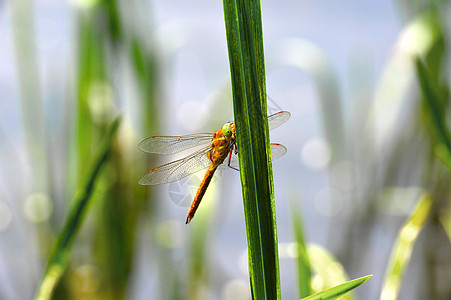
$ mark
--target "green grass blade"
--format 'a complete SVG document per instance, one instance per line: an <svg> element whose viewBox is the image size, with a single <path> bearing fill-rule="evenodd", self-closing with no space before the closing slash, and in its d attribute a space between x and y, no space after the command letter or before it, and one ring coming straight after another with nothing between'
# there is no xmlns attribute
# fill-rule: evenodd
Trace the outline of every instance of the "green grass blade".
<svg viewBox="0 0 451 300"><path fill-rule="evenodd" d="M48 262L42 282L35 299L42 300L50 299L53 291L56 285L63 274L68 264L71 245L84 218L89 201L94 188L95 183L101 168L106 161L113 141L120 123L119 116L111 125L104 136L94 157L89 165L86 173L83 178L72 205L69 211L68 218L61 233L59 235L51 253Z"/></svg>
<svg viewBox="0 0 451 300"><path fill-rule="evenodd" d="M393 300L397 298L405 269L410 259L414 244L420 232L427 220L432 210L433 203L433 199L431 195L426 194L420 197L419 202L410 217L406 222L399 233L394 247L392 251L387 270L386 277L382 290L380 300Z"/></svg>
<svg viewBox="0 0 451 300"><path fill-rule="evenodd" d="M272 169L270 162L270 156L269 135L267 119L266 86L265 81L263 47L262 26L260 0L223 0L224 11L234 105L234 112L237 135L237 144L240 152L239 159L248 246L249 271L252 299L280 299L280 290L278 264L278 254L276 224L274 204Z"/></svg>
<svg viewBox="0 0 451 300"><path fill-rule="evenodd" d="M307 248L305 242L303 224L302 215L300 209L296 205L292 204L291 211L291 215L295 240L297 244L297 256L298 278L298 282L300 294L300 297L306 297L312 294L311 283L311 273L310 260L308 255Z"/></svg>
<svg viewBox="0 0 451 300"><path fill-rule="evenodd" d="M438 142L435 147L435 151L437 155L447 167L451 170L451 135L446 125L446 117L444 105L445 101L438 95L444 95L437 92L437 88L432 83L434 81L428 70L421 60L418 57L415 61L417 74L420 84L425 105L426 119L434 135Z"/></svg>
<svg viewBox="0 0 451 300"><path fill-rule="evenodd" d="M373 276L374 275L368 275L363 277L355 279L323 291L320 292L302 299L303 300L331 300L336 299L342 296L352 290L356 288L368 280L369 278Z"/></svg>
<svg viewBox="0 0 451 300"><path fill-rule="evenodd" d="M92 109L94 105L102 105L106 98L102 97L92 97L93 90L107 83L107 73L105 51L105 44L102 38L101 31L96 29L95 23L96 7L90 11L86 11L79 16L78 59L79 59L77 75L77 142L80 168L78 174L85 174L84 168L92 158L94 141L96 141L95 137L98 128L95 123L103 123L103 120L98 120L102 117Z"/></svg>
<svg viewBox="0 0 451 300"><path fill-rule="evenodd" d="M159 123L158 113L155 113L158 111L159 87L159 71L157 62L158 58L155 53L147 49L142 41L136 36L134 36L131 43L129 53L137 79L141 93L142 117L144 127L146 134L148 130L155 129Z"/></svg>

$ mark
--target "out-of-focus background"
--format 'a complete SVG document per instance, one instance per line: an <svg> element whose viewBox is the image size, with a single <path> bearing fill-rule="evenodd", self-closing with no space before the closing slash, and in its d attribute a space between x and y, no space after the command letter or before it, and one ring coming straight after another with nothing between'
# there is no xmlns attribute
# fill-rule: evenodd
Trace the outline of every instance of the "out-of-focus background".
<svg viewBox="0 0 451 300"><path fill-rule="evenodd" d="M12 0L0 4L0 299L31 299L39 285L50 250L65 221L66 214L78 184L108 124L120 113L124 117L110 158L97 183L91 205L72 248L71 263L55 293L53 299L250 299L245 228L239 173L225 168L218 172L191 225L184 224L188 206L204 173L174 183L150 187L138 186L139 178L154 167L178 157L151 156L136 149L140 140L150 136L213 132L233 118L222 1ZM293 230L290 211L301 206L307 242L333 254L351 279L373 273L374 277L355 292L356 299L379 299L390 252L398 233L423 191L432 194L436 202L429 221L417 240L398 299L451 299L451 250L446 225L450 195L449 172L435 156L412 60L415 53L426 57L436 69L444 91L449 92L449 43L451 4L446 1L387 0L371 1L263 1L262 6L269 115L282 109L291 112L291 120L271 133L271 140L286 145L288 153L273 163L280 262L281 299L298 299ZM332 277L338 266L336 262L322 269ZM312 283L321 289L325 277L315 276Z"/></svg>

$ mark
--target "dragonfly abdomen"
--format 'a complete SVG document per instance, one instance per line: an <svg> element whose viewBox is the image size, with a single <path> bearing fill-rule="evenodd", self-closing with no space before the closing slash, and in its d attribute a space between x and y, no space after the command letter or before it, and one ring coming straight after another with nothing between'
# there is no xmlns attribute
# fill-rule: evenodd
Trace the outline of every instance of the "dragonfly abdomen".
<svg viewBox="0 0 451 300"><path fill-rule="evenodd" d="M207 189L216 170L218 166L218 165L212 163L205 174L203 179L198 189L195 197L189 210L185 224L188 224L192 219Z"/></svg>

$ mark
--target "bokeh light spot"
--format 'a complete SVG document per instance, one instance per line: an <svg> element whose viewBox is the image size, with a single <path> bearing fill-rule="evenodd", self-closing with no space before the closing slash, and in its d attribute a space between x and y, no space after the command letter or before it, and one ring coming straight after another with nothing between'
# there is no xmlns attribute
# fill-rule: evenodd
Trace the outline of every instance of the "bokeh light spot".
<svg viewBox="0 0 451 300"><path fill-rule="evenodd" d="M24 214L27 220L34 223L40 223L48 221L49 218L53 212L53 204L47 194L39 193L33 193L28 196L25 201L23 208Z"/></svg>
<svg viewBox="0 0 451 300"><path fill-rule="evenodd" d="M228 281L224 286L221 291L222 297L221 299L226 300L246 300L251 299L250 294L249 284L242 280L235 279Z"/></svg>
<svg viewBox="0 0 451 300"><path fill-rule="evenodd" d="M290 258L297 258L299 249L298 251L299 246L297 242L291 242L293 243L289 243L287 249L287 253Z"/></svg>
<svg viewBox="0 0 451 300"><path fill-rule="evenodd" d="M98 290L100 286L100 282L101 272L95 265L86 264L77 267L73 273L72 272L70 283L70 287L74 294L81 298L94 293Z"/></svg>
<svg viewBox="0 0 451 300"><path fill-rule="evenodd" d="M101 0L72 0L71 2L76 6L80 8L84 8L86 9L94 6Z"/></svg>
<svg viewBox="0 0 451 300"><path fill-rule="evenodd" d="M319 137L315 137L307 141L301 151L301 159L304 164L308 167L314 170L324 170L327 166L330 160L331 156L331 152L328 143L323 139Z"/></svg>
<svg viewBox="0 0 451 300"><path fill-rule="evenodd" d="M324 289L325 287L325 283L322 277L317 274L315 274L312 278L311 284L314 291L320 291Z"/></svg>
<svg viewBox="0 0 451 300"><path fill-rule="evenodd" d="M106 82L99 81L93 84L89 89L88 97L89 99L88 104L94 121L102 123L113 114L114 110L113 99L113 92L111 86Z"/></svg>

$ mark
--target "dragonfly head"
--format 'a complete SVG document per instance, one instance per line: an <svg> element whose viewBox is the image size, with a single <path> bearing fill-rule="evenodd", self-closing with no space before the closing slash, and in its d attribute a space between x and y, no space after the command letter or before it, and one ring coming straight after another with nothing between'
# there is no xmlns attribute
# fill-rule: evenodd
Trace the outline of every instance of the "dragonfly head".
<svg viewBox="0 0 451 300"><path fill-rule="evenodd" d="M222 128L222 131L225 137L229 138L232 137L233 133L233 126L232 124L234 123L228 122L230 123L225 123Z"/></svg>

